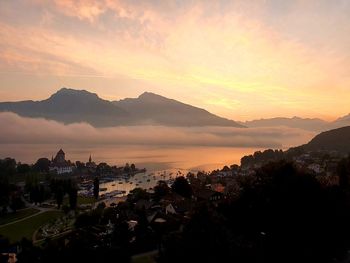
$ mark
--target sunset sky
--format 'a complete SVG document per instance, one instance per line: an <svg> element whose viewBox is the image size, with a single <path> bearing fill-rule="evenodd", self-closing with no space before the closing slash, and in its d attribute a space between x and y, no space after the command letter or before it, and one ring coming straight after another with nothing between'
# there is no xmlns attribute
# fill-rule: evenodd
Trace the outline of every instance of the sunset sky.
<svg viewBox="0 0 350 263"><path fill-rule="evenodd" d="M85 89L97 93L103 98L113 100L140 95L143 91L149 91L204 108L216 114L236 120L246 120L282 116L318 117L330 120L350 113L350 0L324 0L198 1L160 1L65 0L48 1L42 0L1 0L0 5L0 101L8 101L31 99L38 100L44 99L63 86L78 89Z"/></svg>

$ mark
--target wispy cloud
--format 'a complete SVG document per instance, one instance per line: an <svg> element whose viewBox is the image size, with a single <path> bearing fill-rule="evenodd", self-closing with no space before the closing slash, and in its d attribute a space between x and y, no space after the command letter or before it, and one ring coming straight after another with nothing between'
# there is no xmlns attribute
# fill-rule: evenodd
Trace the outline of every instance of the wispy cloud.
<svg viewBox="0 0 350 263"><path fill-rule="evenodd" d="M277 107L281 115L293 116L300 113L310 116L321 115L342 115L348 112L350 61L347 50L350 43L350 20L346 15L350 9L346 1L282 1L224 1L167 1L57 0L53 1L34 0L17 2L5 1L0 3L0 71L13 71L41 75L50 74L58 76L99 76L110 78L121 76L125 78L142 80L157 93L174 95L179 100L185 97L195 97L201 93L196 103L226 117L244 116L248 118L273 116ZM210 95L214 89L223 97L219 103L214 103ZM340 95L336 98L331 96L335 91ZM128 88L118 87L115 92L119 91ZM234 108L234 113L227 111Z"/></svg>

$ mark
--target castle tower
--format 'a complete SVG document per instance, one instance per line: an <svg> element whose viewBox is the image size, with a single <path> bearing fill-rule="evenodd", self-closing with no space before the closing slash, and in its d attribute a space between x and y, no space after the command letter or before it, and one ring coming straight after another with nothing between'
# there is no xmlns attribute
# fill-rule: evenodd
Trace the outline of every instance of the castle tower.
<svg viewBox="0 0 350 263"><path fill-rule="evenodd" d="M57 163L65 163L65 154L61 148L56 155L55 159L53 160Z"/></svg>

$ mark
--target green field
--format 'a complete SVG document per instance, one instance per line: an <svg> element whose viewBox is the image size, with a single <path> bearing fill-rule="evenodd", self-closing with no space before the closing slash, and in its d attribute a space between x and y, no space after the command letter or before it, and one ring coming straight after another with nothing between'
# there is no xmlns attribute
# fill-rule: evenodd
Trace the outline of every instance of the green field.
<svg viewBox="0 0 350 263"><path fill-rule="evenodd" d="M41 226L63 215L64 214L60 211L49 211L42 213L14 224L9 225L5 226L0 226L0 235L9 238L10 242L15 242L20 240L24 237L30 240L32 239L32 236L35 231Z"/></svg>
<svg viewBox="0 0 350 263"><path fill-rule="evenodd" d="M131 259L131 263L154 263L156 262L155 257L157 256L158 252L157 250L152 250L154 251L151 251L144 253L132 256Z"/></svg>
<svg viewBox="0 0 350 263"><path fill-rule="evenodd" d="M37 213L41 210L39 210L34 208L27 208L29 209L25 209L19 210L15 213L6 214L6 215L0 217L0 226L4 224L5 224L21 219Z"/></svg>
<svg viewBox="0 0 350 263"><path fill-rule="evenodd" d="M154 263L156 262L154 258L150 256L142 256L144 257L139 257L131 260L131 263Z"/></svg>
<svg viewBox="0 0 350 263"><path fill-rule="evenodd" d="M92 204L96 201L94 197L86 197L78 196L78 200L77 201L78 205L88 204ZM63 201L63 205L69 205L69 201L68 197L65 197Z"/></svg>

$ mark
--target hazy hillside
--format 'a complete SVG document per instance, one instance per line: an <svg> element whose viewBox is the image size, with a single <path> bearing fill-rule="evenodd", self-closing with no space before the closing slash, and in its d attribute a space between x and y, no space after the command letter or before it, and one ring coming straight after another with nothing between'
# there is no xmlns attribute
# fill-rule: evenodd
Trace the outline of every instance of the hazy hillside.
<svg viewBox="0 0 350 263"><path fill-rule="evenodd" d="M350 125L350 114L347 115L342 117L341 117L334 121L332 124L334 127L342 127Z"/></svg>
<svg viewBox="0 0 350 263"><path fill-rule="evenodd" d="M297 128L309 131L321 132L327 130L334 129L350 125L350 114L340 118L332 122L328 122L324 120L316 118L303 118L297 117L289 118L279 117L267 119L262 119L243 122L238 122L247 127L274 127L283 126L293 128Z"/></svg>
<svg viewBox="0 0 350 263"><path fill-rule="evenodd" d="M223 126L242 127L242 126L231 120L219 117L203 109L191 106L172 99L169 99L153 93L145 92L137 98L130 98L114 102L115 105L129 113L130 113L135 124L140 124L144 123L149 124L160 124L170 126L202 126L206 125L215 126Z"/></svg>
<svg viewBox="0 0 350 263"><path fill-rule="evenodd" d="M291 148L286 152L292 153L312 151L336 151L341 153L346 154L350 153L350 125L345 127L339 128L323 132L315 136L311 141L306 144L296 147Z"/></svg>
<svg viewBox="0 0 350 263"><path fill-rule="evenodd" d="M205 110L157 95L150 93L145 93L134 99L127 99L115 102L104 100L100 98L96 94L83 90L76 90L63 88L46 100L40 101L4 102L0 104L0 111L6 111L13 112L26 117L41 117L58 121L65 123L86 122L96 127L108 127L122 125L138 125L145 124L175 126L220 126L243 127L234 121L222 118L210 113Z"/></svg>
<svg viewBox="0 0 350 263"><path fill-rule="evenodd" d="M350 126L345 127L339 128L320 133L316 136L308 143L304 145L296 148L301 148L307 151L317 151L321 150L332 151L336 151L344 153L350 153Z"/></svg>

